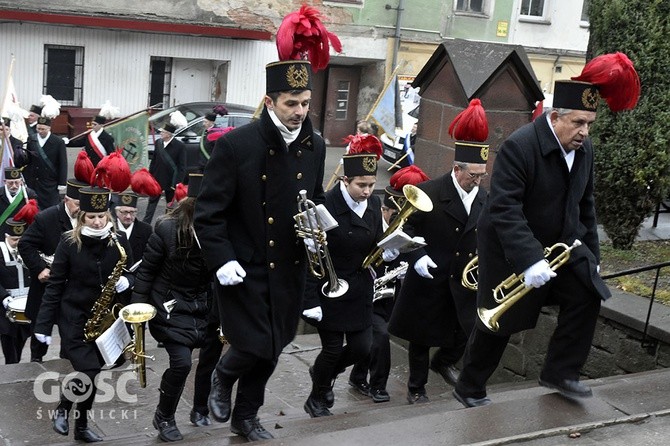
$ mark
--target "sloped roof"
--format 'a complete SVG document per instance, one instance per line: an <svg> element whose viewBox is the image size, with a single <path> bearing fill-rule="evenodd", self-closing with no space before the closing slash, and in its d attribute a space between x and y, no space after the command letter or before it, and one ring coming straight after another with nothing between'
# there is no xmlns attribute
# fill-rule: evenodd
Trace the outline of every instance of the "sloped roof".
<svg viewBox="0 0 670 446"><path fill-rule="evenodd" d="M459 39L449 39L441 43L416 77L411 86L420 87L423 91L428 87L447 60L451 62L468 100L476 97L477 93L498 70L500 66L509 63L515 67L527 89L536 100L543 100L543 94L526 53L522 46L487 42L478 42Z"/></svg>

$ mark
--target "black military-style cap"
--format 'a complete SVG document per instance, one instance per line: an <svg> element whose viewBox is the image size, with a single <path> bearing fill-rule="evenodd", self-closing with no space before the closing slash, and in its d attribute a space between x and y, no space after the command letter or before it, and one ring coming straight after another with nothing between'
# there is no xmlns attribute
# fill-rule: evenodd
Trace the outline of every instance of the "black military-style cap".
<svg viewBox="0 0 670 446"><path fill-rule="evenodd" d="M79 190L83 187L89 187L90 184L80 181L75 178L69 178L66 183L66 195L67 197L75 200L79 200Z"/></svg>
<svg viewBox="0 0 670 446"><path fill-rule="evenodd" d="M295 90L312 90L311 75L311 65L309 61L301 60L288 60L284 61L274 62L266 65L266 93L279 92Z"/></svg>
<svg viewBox="0 0 670 446"><path fill-rule="evenodd" d="M110 190L105 188L95 187L84 187L79 190L80 211L96 213L107 211L109 209L110 199Z"/></svg>

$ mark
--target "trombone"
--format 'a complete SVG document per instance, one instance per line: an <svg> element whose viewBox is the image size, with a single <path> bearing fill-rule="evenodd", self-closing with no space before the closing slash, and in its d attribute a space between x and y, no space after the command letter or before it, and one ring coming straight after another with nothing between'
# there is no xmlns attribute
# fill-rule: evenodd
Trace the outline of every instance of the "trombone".
<svg viewBox="0 0 670 446"><path fill-rule="evenodd" d="M429 196L419 188L413 185L408 184L403 187L403 193L405 200L395 219L389 225L387 229L382 235L382 239L393 233L395 231L402 228L408 217L416 211L429 212L433 210L433 203ZM373 265L378 267L383 261L382 256L383 248L376 247L364 260L362 267L367 268Z"/></svg>
<svg viewBox="0 0 670 446"><path fill-rule="evenodd" d="M323 295L330 298L336 298L345 294L350 286L345 280L337 278L327 246L326 236L321 219L314 203L306 197L306 190L299 190L298 213L294 217L297 237L312 240L316 252L311 251L305 244L305 249L307 254L310 272L314 276L321 279L327 276L327 282L323 285L321 290Z"/></svg>
<svg viewBox="0 0 670 446"><path fill-rule="evenodd" d="M134 334L133 340L124 350L124 352L130 352L139 379L140 387L146 388L146 359L155 360L154 356L146 355L145 349L144 332L144 323L152 319L156 315L157 311L155 307L150 304L144 303L134 303L124 307L119 311L119 316L124 322L129 323L133 326Z"/></svg>
<svg viewBox="0 0 670 446"><path fill-rule="evenodd" d="M493 293L494 299L499 305L491 309L486 309L480 306L477 311L480 319L485 326L492 331L496 333L499 329L498 319L519 300L533 289L532 287L526 287L524 283L524 273L518 275L514 274L511 275L494 288ZM563 251L549 262L549 266L553 272L569 260L572 250L582 245L581 240L575 240L570 247L564 243L557 243L550 247L544 249L545 259L549 257L554 250L560 249Z"/></svg>

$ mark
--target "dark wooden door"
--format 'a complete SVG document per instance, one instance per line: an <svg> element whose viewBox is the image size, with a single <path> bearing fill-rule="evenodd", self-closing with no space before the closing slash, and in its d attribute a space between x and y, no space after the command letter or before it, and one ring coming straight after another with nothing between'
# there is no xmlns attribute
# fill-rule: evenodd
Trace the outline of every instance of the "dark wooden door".
<svg viewBox="0 0 670 446"><path fill-rule="evenodd" d="M325 91L325 98L323 118L323 135L329 145L342 147L346 145L342 140L347 136L355 133L356 124L358 95L360 76L360 69L356 67L334 66L328 69L327 81Z"/></svg>

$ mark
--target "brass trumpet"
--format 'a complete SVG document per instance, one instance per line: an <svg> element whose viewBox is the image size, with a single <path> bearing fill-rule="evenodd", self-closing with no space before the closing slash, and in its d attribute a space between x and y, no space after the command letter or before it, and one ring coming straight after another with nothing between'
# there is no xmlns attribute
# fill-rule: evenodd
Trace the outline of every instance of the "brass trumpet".
<svg viewBox="0 0 670 446"><path fill-rule="evenodd" d="M296 223L296 235L300 238L312 240L316 252L311 251L305 244L310 272L313 276L321 279L327 276L327 281L323 286L321 290L324 296L331 298L336 298L345 294L349 287L348 283L344 280L337 277L329 254L324 227L318 212L314 203L306 197L306 190L300 190L298 208L299 213L294 216Z"/></svg>
<svg viewBox="0 0 670 446"><path fill-rule="evenodd" d="M478 287L478 256L476 256L468 262L464 268L462 275L461 282L463 287L472 291L477 291Z"/></svg>
<svg viewBox="0 0 670 446"><path fill-rule="evenodd" d="M518 275L512 274L497 286L493 291L494 300L501 304L491 309L478 308L477 312L480 319L489 330L496 332L499 330L498 319L520 299L534 289L531 287L526 287L524 283L524 273ZM545 259L556 249L562 249L564 250L551 261L548 266L554 271L566 263L569 259L572 250L582 245L581 240L575 240L570 247L564 243L557 243L550 247L544 249ZM505 291L511 289L506 295Z"/></svg>
<svg viewBox="0 0 670 446"><path fill-rule="evenodd" d="M386 231L382 234L382 239L386 237L398 229L402 228L408 217L416 211L429 212L433 210L433 203L429 196L419 188L413 185L408 184L403 187L403 193L405 200L402 207L395 218L390 224ZM367 268L373 265L378 267L383 261L382 256L383 248L376 247L364 260L362 267Z"/></svg>
<svg viewBox="0 0 670 446"><path fill-rule="evenodd" d="M124 307L120 310L119 316L124 322L129 323L133 326L134 334L133 340L124 350L124 352L130 352L139 379L140 387L146 388L146 358L153 360L156 357L146 355L145 350L144 328L143 324L155 317L157 311L155 307L146 303L134 303Z"/></svg>

